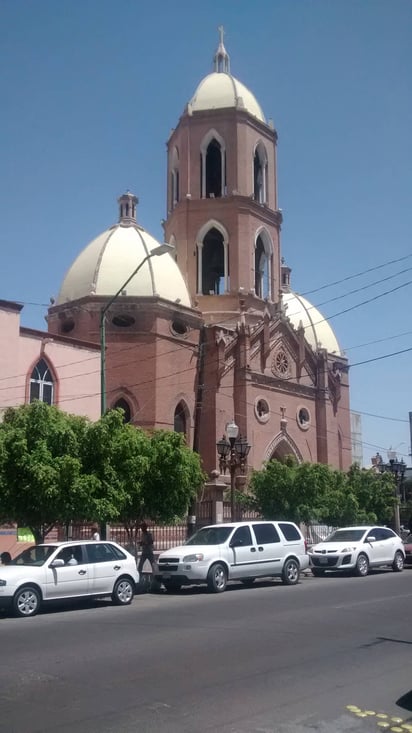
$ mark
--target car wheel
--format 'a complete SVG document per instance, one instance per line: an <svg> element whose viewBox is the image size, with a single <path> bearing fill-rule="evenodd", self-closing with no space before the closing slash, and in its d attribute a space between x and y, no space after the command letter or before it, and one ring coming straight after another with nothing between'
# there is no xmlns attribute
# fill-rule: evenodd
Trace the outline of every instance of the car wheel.
<svg viewBox="0 0 412 733"><path fill-rule="evenodd" d="M134 585L130 578L124 577L118 579L115 584L113 589L112 596L112 600L115 605L128 605L132 602L134 595Z"/></svg>
<svg viewBox="0 0 412 733"><path fill-rule="evenodd" d="M226 567L221 563L215 563L209 570L207 578L207 583L209 591L216 593L219 593L225 591L227 585L228 575Z"/></svg>
<svg viewBox="0 0 412 733"><path fill-rule="evenodd" d="M240 580L242 584L247 587L251 587L254 583L255 582L255 578L244 578Z"/></svg>
<svg viewBox="0 0 412 733"><path fill-rule="evenodd" d="M324 576L325 570L320 568L311 568L311 571L314 577L320 577Z"/></svg>
<svg viewBox="0 0 412 733"><path fill-rule="evenodd" d="M367 557L364 553L360 553L357 558L354 572L356 576L363 577L367 576L369 571L369 562Z"/></svg>
<svg viewBox="0 0 412 733"><path fill-rule="evenodd" d="M162 581L162 583L164 587L168 593L179 592L181 589L181 585L179 582L169 581Z"/></svg>
<svg viewBox="0 0 412 733"><path fill-rule="evenodd" d="M24 617L32 616L36 615L39 610L41 603L41 596L39 590L32 586L24 586L17 591L13 599L13 608L15 616Z"/></svg>
<svg viewBox="0 0 412 733"><path fill-rule="evenodd" d="M300 567L298 561L292 558L285 562L282 572L282 580L284 584L291 585L297 584L299 579Z"/></svg>
<svg viewBox="0 0 412 733"><path fill-rule="evenodd" d="M392 564L392 568L394 572L400 572L403 570L404 566L404 559L403 555L401 551L396 551L395 556Z"/></svg>

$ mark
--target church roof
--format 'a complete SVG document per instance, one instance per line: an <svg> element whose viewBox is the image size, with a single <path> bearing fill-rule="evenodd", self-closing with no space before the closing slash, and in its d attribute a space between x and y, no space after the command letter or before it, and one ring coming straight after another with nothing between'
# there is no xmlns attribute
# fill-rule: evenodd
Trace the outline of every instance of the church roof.
<svg viewBox="0 0 412 733"><path fill-rule="evenodd" d="M98 295L109 296L115 295L143 260L147 259L125 288L125 295L138 297L157 296L172 302L176 302L191 308L191 299L182 275L174 259L167 253L160 256L149 256L154 249L161 245L158 241L136 223L135 212L137 198L128 192L119 199L120 209L119 223L111 227L99 235L85 247L75 260L65 275L57 300L57 304L62 304L88 296Z"/></svg>
<svg viewBox="0 0 412 733"><path fill-rule="evenodd" d="M332 328L329 323L322 315L318 309L302 296L292 291L282 293L282 301L286 309L286 315L297 330L302 325L304 329L306 339L311 346L315 351L321 348L326 349L328 353L339 356L343 355L336 337Z"/></svg>
<svg viewBox="0 0 412 733"><path fill-rule="evenodd" d="M252 92L243 84L229 73L221 72L213 72L204 78L198 86L188 106L189 112L225 108L232 108L243 109L261 121L265 122L264 114L258 102Z"/></svg>
<svg viewBox="0 0 412 733"><path fill-rule="evenodd" d="M265 118L261 108L253 93L230 73L230 59L223 42L223 27L219 26L220 40L214 59L214 71L202 79L188 105L189 114L199 111L228 108L243 109L264 123Z"/></svg>

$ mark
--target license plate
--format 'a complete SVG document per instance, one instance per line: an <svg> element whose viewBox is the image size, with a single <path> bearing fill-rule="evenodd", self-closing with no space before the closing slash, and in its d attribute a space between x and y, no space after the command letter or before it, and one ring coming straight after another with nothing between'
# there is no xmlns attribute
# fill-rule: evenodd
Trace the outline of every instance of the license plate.
<svg viewBox="0 0 412 733"><path fill-rule="evenodd" d="M170 575L172 574L162 574L162 579L165 580L170 580L172 576Z"/></svg>
<svg viewBox="0 0 412 733"><path fill-rule="evenodd" d="M324 564L326 565L328 561L326 557L322 557L318 559L320 564Z"/></svg>

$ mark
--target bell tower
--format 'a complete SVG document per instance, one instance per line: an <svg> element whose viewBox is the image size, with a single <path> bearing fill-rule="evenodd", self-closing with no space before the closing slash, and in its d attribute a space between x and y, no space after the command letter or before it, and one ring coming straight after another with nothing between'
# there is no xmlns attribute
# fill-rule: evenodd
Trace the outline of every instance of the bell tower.
<svg viewBox="0 0 412 733"><path fill-rule="evenodd" d="M219 28L220 38L214 58L214 70L202 80L169 138L167 145L168 164L166 240L176 247L177 261L192 297L208 323L231 322L239 312L241 298L248 322L257 322L265 311L275 312L281 291L279 244L282 216L278 209L276 175L276 147L277 135L272 124L266 122L261 107L252 93L231 74L229 57L223 41L223 28Z"/></svg>

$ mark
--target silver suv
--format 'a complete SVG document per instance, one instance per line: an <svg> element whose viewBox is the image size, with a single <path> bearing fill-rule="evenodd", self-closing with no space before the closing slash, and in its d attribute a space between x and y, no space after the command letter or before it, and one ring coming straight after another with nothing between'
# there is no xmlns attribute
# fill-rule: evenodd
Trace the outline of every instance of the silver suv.
<svg viewBox="0 0 412 733"><path fill-rule="evenodd" d="M300 530L294 523L285 521L257 521L210 525L199 529L185 544L161 553L158 559L158 571L155 578L169 591L179 590L182 585L207 584L210 591L217 593L222 592L226 589L228 580L238 580L247 585L252 584L256 578L269 577L280 577L285 584L292 585L298 583L300 571L307 569L309 565L309 558L306 551L306 543Z"/></svg>

